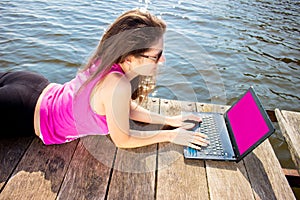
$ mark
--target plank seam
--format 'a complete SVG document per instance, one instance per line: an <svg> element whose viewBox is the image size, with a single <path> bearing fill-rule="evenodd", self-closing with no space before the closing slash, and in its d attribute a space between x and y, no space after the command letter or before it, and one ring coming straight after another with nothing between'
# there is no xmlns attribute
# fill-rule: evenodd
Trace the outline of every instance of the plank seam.
<svg viewBox="0 0 300 200"><path fill-rule="evenodd" d="M63 178L60 184L59 188L57 192L55 200L56 198L57 200L60 193L60 191L65 180L67 174L70 167L70 165L72 161L74 156L79 144L80 138L77 142L76 147L75 146L74 151L72 155L69 163L66 170Z"/></svg>
<svg viewBox="0 0 300 200"><path fill-rule="evenodd" d="M244 160L240 161L243 162L244 167L246 172L247 178L251 187L252 195L253 195L253 199L256 199L255 192L254 188L252 187L253 183L252 183L250 178L249 175L248 169L246 164Z"/></svg>
<svg viewBox="0 0 300 200"><path fill-rule="evenodd" d="M155 167L156 167L155 171L154 186L154 199L156 200L157 198L157 191L158 175L158 155L159 147L159 143L157 143L156 146L156 163ZM161 100L159 97L158 102L158 114L162 113L160 112L161 110L160 105L161 107Z"/></svg>
<svg viewBox="0 0 300 200"><path fill-rule="evenodd" d="M156 166L155 173L154 192L154 200L158 199L157 198L157 191L158 175L158 155L159 149L159 145L157 142L156 147ZM158 114L160 114L161 99L159 97L158 106Z"/></svg>
<svg viewBox="0 0 300 200"><path fill-rule="evenodd" d="M209 186L208 177L207 168L206 161L202 162L204 163L205 174L206 178L206 182L207 186L208 196L209 200L211 200L210 187Z"/></svg>
<svg viewBox="0 0 300 200"><path fill-rule="evenodd" d="M107 200L109 192L109 190L110 186L113 173L114 169L115 161L117 156L118 148L116 148L115 153L112 164L112 166L110 170L109 179L107 184L106 193L105 191L105 196L104 200Z"/></svg>
<svg viewBox="0 0 300 200"><path fill-rule="evenodd" d="M158 176L158 158L159 144L157 144L156 147L156 163L155 176L155 180L154 185L155 183L154 188L154 199L156 200L157 198L157 190Z"/></svg>
<svg viewBox="0 0 300 200"><path fill-rule="evenodd" d="M29 148L32 144L35 138L34 136L31 141L25 149L22 155L17 163L10 174L2 187L1 189L0 187L0 195L4 189L11 178L12 176L15 172L22 159L28 150Z"/></svg>

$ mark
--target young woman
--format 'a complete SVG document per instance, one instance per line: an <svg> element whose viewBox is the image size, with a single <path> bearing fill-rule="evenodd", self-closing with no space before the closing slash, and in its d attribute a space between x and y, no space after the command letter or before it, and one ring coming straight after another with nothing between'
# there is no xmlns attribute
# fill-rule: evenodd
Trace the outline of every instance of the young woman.
<svg viewBox="0 0 300 200"><path fill-rule="evenodd" d="M187 130L193 125L185 122L185 120L201 121L201 118L193 114L182 115L172 117L159 115L142 108L139 104L149 92L149 85L144 77L154 77L159 62L164 62L163 49L163 37L166 27L165 23L161 20L147 12L136 10L131 10L118 17L114 23L110 26L103 36L95 52L83 69L78 72L75 78L64 84L49 83L44 77L30 72L10 72L0 74L0 92L1 128L6 130L1 132L2 137L36 134L47 145L65 143L87 135L109 135L116 146L122 148L133 148L161 142L170 142L181 145L189 146L197 149L208 144L205 135ZM167 124L178 128L171 130L141 131L131 130L129 126L129 119L148 123ZM132 98L137 98L139 103L132 102ZM134 87L136 79L139 87Z"/></svg>

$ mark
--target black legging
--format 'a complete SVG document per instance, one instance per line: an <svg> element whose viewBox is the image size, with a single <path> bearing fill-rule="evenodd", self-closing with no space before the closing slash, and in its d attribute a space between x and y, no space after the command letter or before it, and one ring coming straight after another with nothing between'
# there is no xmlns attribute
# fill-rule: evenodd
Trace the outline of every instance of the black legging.
<svg viewBox="0 0 300 200"><path fill-rule="evenodd" d="M49 83L49 81L41 75L31 72L17 71L19 72L12 72L0 73L0 138L7 138L14 137L27 136L34 135L34 112L35 106L39 96L43 90Z"/></svg>

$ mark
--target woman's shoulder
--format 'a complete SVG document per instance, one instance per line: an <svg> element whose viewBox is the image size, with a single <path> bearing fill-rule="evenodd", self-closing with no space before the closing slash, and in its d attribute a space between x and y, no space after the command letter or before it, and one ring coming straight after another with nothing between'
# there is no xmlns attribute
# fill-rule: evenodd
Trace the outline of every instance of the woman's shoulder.
<svg viewBox="0 0 300 200"><path fill-rule="evenodd" d="M108 74L104 79L102 83L101 82L102 87L101 87L105 93L117 92L126 95L126 94L131 92L131 86L130 82L124 74L118 73L113 73L115 72Z"/></svg>
<svg viewBox="0 0 300 200"><path fill-rule="evenodd" d="M117 72L112 72L108 74L107 75L104 80L106 83L106 84L110 85L121 84L123 85L124 84L128 86L128 83L130 86L130 81L128 79L124 74Z"/></svg>

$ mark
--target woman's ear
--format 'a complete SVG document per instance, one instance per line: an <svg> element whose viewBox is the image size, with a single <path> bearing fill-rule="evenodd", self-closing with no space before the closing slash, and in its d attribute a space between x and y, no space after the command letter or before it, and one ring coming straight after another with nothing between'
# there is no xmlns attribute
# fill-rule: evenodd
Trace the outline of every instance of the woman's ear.
<svg viewBox="0 0 300 200"><path fill-rule="evenodd" d="M131 63L133 59L132 57L134 57L130 55L126 57L125 60L125 61L127 64L131 64Z"/></svg>

